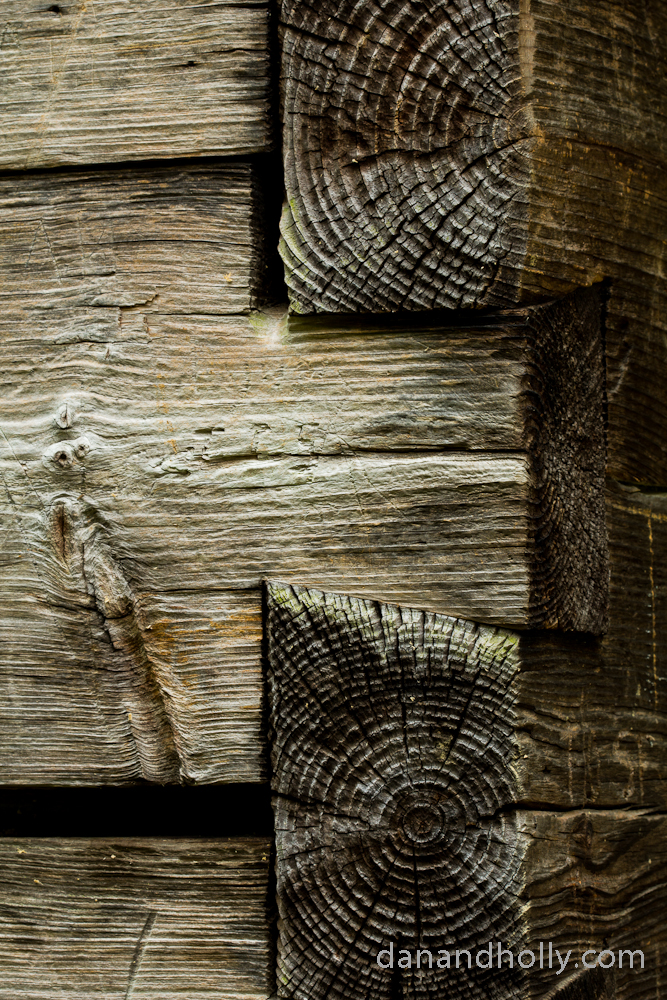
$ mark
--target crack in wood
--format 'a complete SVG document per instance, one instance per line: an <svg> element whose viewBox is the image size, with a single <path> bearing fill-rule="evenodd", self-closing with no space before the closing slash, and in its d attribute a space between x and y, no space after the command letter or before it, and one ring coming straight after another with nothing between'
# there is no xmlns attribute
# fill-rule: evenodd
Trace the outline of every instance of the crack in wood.
<svg viewBox="0 0 667 1000"><path fill-rule="evenodd" d="M150 911L147 916L138 940L131 963L129 973L127 987L124 1000L130 1000L140 969L146 948L158 915L156 911Z"/></svg>

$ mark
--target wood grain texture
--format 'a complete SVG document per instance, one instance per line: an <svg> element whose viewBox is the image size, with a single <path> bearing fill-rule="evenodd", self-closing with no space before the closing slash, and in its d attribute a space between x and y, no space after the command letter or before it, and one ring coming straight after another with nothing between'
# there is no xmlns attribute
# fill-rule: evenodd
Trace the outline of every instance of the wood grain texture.
<svg viewBox="0 0 667 1000"><path fill-rule="evenodd" d="M612 808L619 806L667 810L665 763L667 752L667 571L667 495L609 483L607 497L610 555L609 631L599 639L568 638L561 636L525 636L522 640L522 670L517 683L517 702L523 722L517 735L520 752L517 764L524 803L557 808Z"/></svg>
<svg viewBox="0 0 667 1000"><path fill-rule="evenodd" d="M267 4L258 0L198 0L194 3L121 0L67 0L50 5L44 0L4 0L0 14L0 30L3 73L3 100L0 112L0 168L8 169L206 155L245 155L268 149L271 142L269 115L269 45Z"/></svg>
<svg viewBox="0 0 667 1000"><path fill-rule="evenodd" d="M413 611L276 584L269 586L267 611L270 721L277 856L277 896L279 908L278 996L288 998L365 997L465 995L455 987L461 971L419 977L379 968L376 955L393 940L395 948L442 948L445 935L481 948L487 941L513 937L521 863L525 851L512 816L503 811L514 800L511 680L518 667L517 637L500 630ZM511 994L516 975L473 969L464 988L480 994L493 983L500 997Z"/></svg>
<svg viewBox="0 0 667 1000"><path fill-rule="evenodd" d="M368 571L388 577L375 596L512 624L542 624L599 631L605 625L605 542L602 518L603 413L599 290L578 294L561 303L489 319L467 330L432 325L394 328L289 324L277 314L235 321L230 314L250 308L258 280L255 239L257 212L249 167L103 175L81 188L79 175L35 175L20 195L7 188L4 206L7 234L4 336L7 378L4 445L19 504L82 493L103 518L120 519L142 546L157 529L160 539L147 562L137 553L134 589L161 585L177 591L256 588L264 572L288 574L310 583L368 593ZM170 519L197 539L208 533L213 548L203 560L169 538ZM411 580L396 574L402 559L425 568ZM448 453L471 446L479 455ZM221 561L212 554L231 545Z"/></svg>
<svg viewBox="0 0 667 1000"><path fill-rule="evenodd" d="M306 0L284 0L282 7L282 61L287 199L282 226L282 249L293 308L299 312L454 308L540 301L607 278L611 280L607 330L610 446L609 472L619 479L661 484L667 482L667 441L661 403L667 368L664 267L667 220L665 80L654 69L664 62L667 21L661 4L648 14L643 3L535 0L528 2L456 0L425 5L404 0L312 5Z"/></svg>
<svg viewBox="0 0 667 1000"><path fill-rule="evenodd" d="M637 969L616 972L615 997L659 997L666 937L658 919L666 889L665 817L634 811L519 809L530 764L521 736L526 720L519 693L527 656L519 634L402 608L273 583L268 588L269 711L277 853L277 891L279 910L278 995L287 998L433 996L546 997L559 988L592 1000L606 998L606 976L571 964L561 980L546 970L523 971L516 965L519 951L550 941L564 954L569 950L642 948L651 971L641 980ZM450 949L452 968L416 968L416 950ZM495 967L497 942L514 951L514 966ZM454 967L455 949L472 951L473 969ZM394 968L380 968L376 956L393 944ZM493 970L473 958L493 942ZM551 666L551 695L558 704L558 661ZM411 968L397 965L400 949L412 954ZM552 756L560 763L568 749L552 747Z"/></svg>
<svg viewBox="0 0 667 1000"><path fill-rule="evenodd" d="M559 967L556 950L564 957L572 949L567 968L559 977L547 968L548 947L545 943L545 969L536 967L525 973L523 996L541 998L555 995L561 1000L658 1000L663 994L666 969L664 923L661 919L667 893L667 818L640 811L590 810L567 812L518 811L517 828L527 840L522 897L526 915L528 945L538 957L540 941L553 943L555 970ZM602 958L609 970L583 968L582 955L591 948L598 953L585 959L592 965L604 949L613 953ZM643 951L644 965L635 953L632 968L627 952ZM619 951L624 953L619 968Z"/></svg>
<svg viewBox="0 0 667 1000"><path fill-rule="evenodd" d="M253 304L262 278L263 246L258 185L252 166L246 162L231 165L159 168L94 172L35 173L22 175L20 184L11 176L0 179L0 304L4 318L16 327L19 316L31 331L50 328L52 340L64 343L103 343L147 333L143 317L146 311L181 314L196 312L227 315L247 312Z"/></svg>
<svg viewBox="0 0 667 1000"><path fill-rule="evenodd" d="M407 0L383 0L370 4L284 0L281 6L284 139L287 197L282 226L282 248L293 309L299 312L451 308L485 302L502 258L509 273L522 263L525 244L526 193L530 164L526 154L531 139L530 122L522 104L515 5L509 2L438 1L427 5Z"/></svg>
<svg viewBox="0 0 667 1000"><path fill-rule="evenodd" d="M3 784L26 785L128 784L136 781L202 783L265 781L265 743L262 724L261 605L259 592L135 594L125 590L129 613L123 618L105 617L91 595L61 595L62 605L44 598L39 576L10 580L7 572L0 627L3 702L0 711L0 778Z"/></svg>
<svg viewBox="0 0 667 1000"><path fill-rule="evenodd" d="M100 998L179 997L265 1000L272 992L271 950L267 920L270 842L256 838L232 840L131 839L55 840L9 839L0 840L1 901L0 953L3 972L0 993L3 1000L23 996L36 998L95 996Z"/></svg>
<svg viewBox="0 0 667 1000"><path fill-rule="evenodd" d="M383 321L287 319L284 310L252 311L260 279L259 206L252 168L237 166L26 176L22 189L0 183L0 230L5 233L0 300L0 468L3 476L0 628L4 636L0 771L5 782L258 781L265 777L260 684L260 582L265 575L495 623L601 631L606 623L606 539L602 499L604 440L599 287L550 304L457 322L438 314L417 325L407 315Z"/></svg>

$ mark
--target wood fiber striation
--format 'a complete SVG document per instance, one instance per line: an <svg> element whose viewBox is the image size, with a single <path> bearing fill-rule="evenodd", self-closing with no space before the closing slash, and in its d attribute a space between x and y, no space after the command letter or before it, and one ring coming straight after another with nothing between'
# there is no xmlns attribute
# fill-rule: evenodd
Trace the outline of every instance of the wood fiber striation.
<svg viewBox="0 0 667 1000"><path fill-rule="evenodd" d="M39 1000L78 1000L82 997L119 998L159 997L172 1000L186 996L198 1000L265 1000L270 995L272 979L270 936L266 908L270 877L270 840L262 838L98 838L0 838L0 959L2 963L1 1000L24 996Z"/></svg>
<svg viewBox="0 0 667 1000"><path fill-rule="evenodd" d="M13 784L262 781L266 773L261 704L261 579L269 577L503 626L603 630L606 587L598 489L602 458L600 289L587 290L548 305L493 312L294 317L282 306L258 312L261 212L258 174L249 162L92 171L35 172L0 182L0 472L3 490L0 500L0 776Z"/></svg>
<svg viewBox="0 0 667 1000"><path fill-rule="evenodd" d="M527 336L530 346L524 385L524 444L529 455L532 489L531 529L535 547L531 567L531 624L600 634L608 625L609 563L605 500L606 431L605 376L603 337L603 288L600 284L592 289L580 290L556 302L528 310Z"/></svg>
<svg viewBox="0 0 667 1000"><path fill-rule="evenodd" d="M312 4L304 0L284 0L282 78L286 190L282 250L293 309L298 312L373 312L540 303L608 279L607 356L609 399L609 473L618 480L660 485L667 483L667 436L663 400L667 369L666 303L667 153L667 85L660 69L667 60L667 7L623 0L458 0L421 3L399 0Z"/></svg>
<svg viewBox="0 0 667 1000"><path fill-rule="evenodd" d="M178 739L171 717L171 697L152 660L145 639L147 625L141 607L113 551L108 525L94 508L66 496L52 500L46 515L47 531L52 545L45 545L40 553L39 564L46 591L79 618L89 618L87 631L95 651L94 663L112 675L118 705L124 709L135 746L141 778L162 783L177 781L182 777L177 744Z"/></svg>
<svg viewBox="0 0 667 1000"><path fill-rule="evenodd" d="M283 0L281 9L282 45L282 90L287 197L282 224L282 250L292 305L295 312L424 309L509 301L502 291L504 273L520 265L524 248L531 128L523 106L517 45L518 23L513 0L407 2L387 0L312 3L301 0Z"/></svg>
<svg viewBox="0 0 667 1000"><path fill-rule="evenodd" d="M273 141L269 110L269 14L265 0L197 0L193 3L163 0L67 0L49 7L48 0L3 0L0 16L0 44L3 72L3 101L0 110L0 168L18 170L73 164L86 165L143 159L221 155L247 155L267 150Z"/></svg>
<svg viewBox="0 0 667 1000"><path fill-rule="evenodd" d="M267 584L268 693L277 853L277 891L280 914L278 996L300 1000L330 997L371 997L474 995L489 988L492 975L494 996L511 997L518 986L517 972L441 970L382 970L375 959L382 948L430 949L480 947L492 939L510 941L522 933L517 905L524 845L509 806L515 800L513 682L518 667L516 634L442 616L276 583Z"/></svg>

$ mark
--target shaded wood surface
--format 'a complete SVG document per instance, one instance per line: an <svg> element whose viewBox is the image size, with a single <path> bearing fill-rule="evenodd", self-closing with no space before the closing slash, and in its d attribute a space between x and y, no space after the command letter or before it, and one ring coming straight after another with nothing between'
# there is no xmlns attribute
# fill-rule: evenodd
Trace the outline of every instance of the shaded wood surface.
<svg viewBox="0 0 667 1000"><path fill-rule="evenodd" d="M564 984L577 995L603 1000L607 976L587 972L573 960L562 980L547 971L524 972L516 966L519 951L546 943L581 955L587 948L644 949L647 973L626 969L615 974L615 997L655 997L664 971L664 931L658 921L666 889L665 818L639 811L518 809L531 763L520 738L525 722L519 695L526 654L519 634L436 615L271 583L268 593L269 712L276 828L279 923L278 992L284 998L432 996L545 996ZM514 967L483 969L473 960L476 952L500 941L515 953ZM451 949L452 968L416 970L416 949ZM543 708L558 712L558 660L551 664L551 699ZM473 969L455 969L455 948L472 950ZM376 956L394 943L394 968L379 968ZM397 966L400 949L411 952L411 968ZM554 758L566 759L567 748L552 748Z"/></svg>
<svg viewBox="0 0 667 1000"><path fill-rule="evenodd" d="M196 840L122 839L66 840L0 839L0 960L3 968L0 997L14 1000L18 996L38 998L94 996L102 998L135 997L179 997L263 1000L272 993L271 950L267 920L270 842L256 838L229 840Z"/></svg>
<svg viewBox="0 0 667 1000"><path fill-rule="evenodd" d="M610 554L610 607L608 632L598 640L559 636L526 636L522 641L523 668L517 682L517 703L522 722L517 738L520 749L518 764L524 802L543 806L608 808L620 805L667 809L666 769L667 735L667 494L609 483L607 496Z"/></svg>
<svg viewBox="0 0 667 1000"><path fill-rule="evenodd" d="M4 0L0 14L0 31L3 74L3 98L0 113L0 168L24 170L35 167L188 156L249 154L267 149L271 140L269 116L269 48L267 4L258 0L200 0L196 3L118 0L66 0L50 5L44 0Z"/></svg>
<svg viewBox="0 0 667 1000"><path fill-rule="evenodd" d="M608 277L611 281L608 315L609 471L618 479L663 484L667 481L667 453L662 401L667 369L664 269L667 219L665 79L655 68L664 64L667 23L663 4L649 11L640 3L534 0L530 3L460 1L425 5L403 0L382 0L372 5L284 0L282 7L282 61L287 199L282 226L282 249L293 308L298 312L369 311L496 306L551 297Z"/></svg>
<svg viewBox="0 0 667 1000"><path fill-rule="evenodd" d="M640 811L591 810L564 812L518 811L517 828L526 840L525 870L522 900L526 908L527 944L537 953L540 941L553 943L553 965L558 969L557 949L564 958L569 949L573 951L566 971L561 976L536 968L525 974L524 996L536 997L552 996L556 987L561 1000L633 1000L637 998L661 998L666 967L664 922L661 918L667 895L667 817ZM585 971L581 958L588 949L613 951L614 964L608 954L602 961L611 968ZM628 952L644 952L644 967L636 953L631 967ZM587 955L586 961L591 965L599 956ZM620 969L619 953L624 952Z"/></svg>

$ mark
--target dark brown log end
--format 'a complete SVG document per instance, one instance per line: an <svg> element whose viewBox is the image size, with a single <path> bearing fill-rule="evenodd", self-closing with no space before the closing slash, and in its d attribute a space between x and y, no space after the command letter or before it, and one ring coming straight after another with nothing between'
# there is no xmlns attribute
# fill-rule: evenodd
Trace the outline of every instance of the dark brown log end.
<svg viewBox="0 0 667 1000"><path fill-rule="evenodd" d="M603 330L604 288L600 285L580 290L556 302L527 310L529 355L524 393L525 441L531 467L533 555L531 562L531 622L536 626L597 633L606 631L608 615L609 564L605 506L605 380Z"/></svg>
<svg viewBox="0 0 667 1000"><path fill-rule="evenodd" d="M518 668L517 636L504 630L405 608L271 582L267 595L269 707L277 852L277 889L280 917L278 996L310 1000L333 998L387 1000L410 996L483 996L492 980L494 997L516 996L520 969L484 970L476 966L475 953L493 940L506 943L520 939L519 873L526 844L517 834L511 803L515 800L512 680ZM435 968L439 949L471 949L473 969ZM377 955L393 943L394 968L381 968ZM415 967L419 948L433 953L433 969ZM411 968L398 968L398 950L410 952Z"/></svg>
<svg viewBox="0 0 667 1000"><path fill-rule="evenodd" d="M282 223L282 250L293 310L303 313L326 311L378 311L500 304L516 301L515 286L526 248L527 191L534 131L525 107L518 53L518 5L508 0L499 2L383 0L373 3L282 0L282 72L287 200Z"/></svg>

